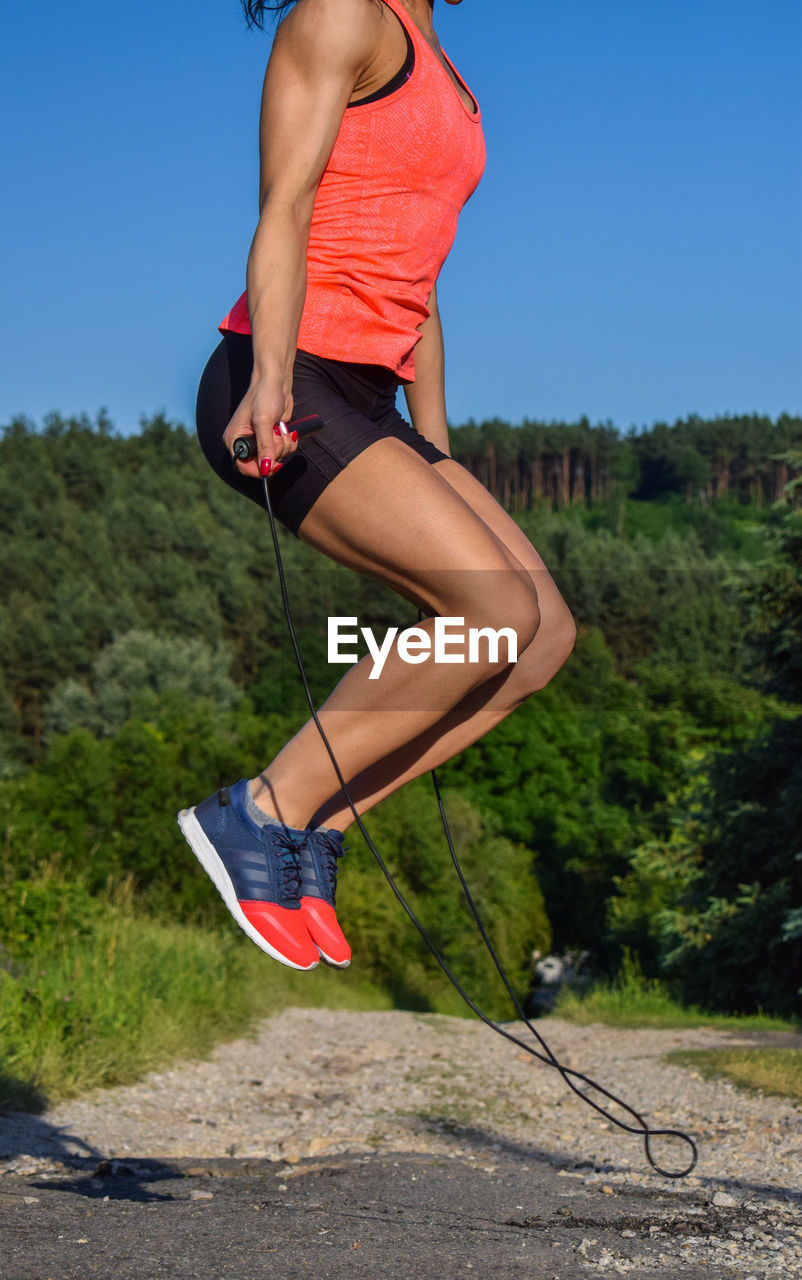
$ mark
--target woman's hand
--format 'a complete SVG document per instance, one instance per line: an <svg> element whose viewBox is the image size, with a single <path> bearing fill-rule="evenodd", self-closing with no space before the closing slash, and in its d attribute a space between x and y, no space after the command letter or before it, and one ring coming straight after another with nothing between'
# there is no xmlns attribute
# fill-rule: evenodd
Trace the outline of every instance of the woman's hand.
<svg viewBox="0 0 802 1280"><path fill-rule="evenodd" d="M293 403L292 394L283 390L277 383L259 379L253 379L245 396L238 407L224 434L224 441L236 468L241 474L254 478L276 474L282 464L297 448L297 433L289 433L284 425L292 417ZM242 461L233 459L234 440L242 436L256 436L257 456L251 460Z"/></svg>

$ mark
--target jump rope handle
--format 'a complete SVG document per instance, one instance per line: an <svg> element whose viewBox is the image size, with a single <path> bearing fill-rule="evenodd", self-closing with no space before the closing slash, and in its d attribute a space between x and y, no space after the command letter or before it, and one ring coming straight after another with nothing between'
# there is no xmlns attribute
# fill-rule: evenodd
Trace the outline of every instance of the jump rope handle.
<svg viewBox="0 0 802 1280"><path fill-rule="evenodd" d="M318 432L323 429L324 423L320 415L310 415L305 417L292 420L285 424L289 432L297 431L299 440L303 438ZM235 460L246 461L257 457L257 444L255 435L245 435L236 438L233 445L233 456Z"/></svg>

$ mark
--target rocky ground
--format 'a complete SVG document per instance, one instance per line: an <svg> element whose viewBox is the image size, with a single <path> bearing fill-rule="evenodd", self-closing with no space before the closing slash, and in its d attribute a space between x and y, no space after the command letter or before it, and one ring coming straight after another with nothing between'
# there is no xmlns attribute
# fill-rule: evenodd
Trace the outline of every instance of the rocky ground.
<svg viewBox="0 0 802 1280"><path fill-rule="evenodd" d="M245 1263L253 1276L328 1275L304 1231L316 1213L329 1225L315 1228L315 1250L336 1245L345 1220L373 1233L376 1255L365 1275L399 1275L399 1258L417 1258L410 1214L427 1240L441 1223L444 1250L453 1236L453 1271L420 1259L402 1268L405 1276L480 1274L462 1248L477 1214L488 1225L486 1264L497 1276L579 1277L590 1273L718 1276L737 1279L802 1276L802 1111L786 1101L754 1095L665 1062L668 1050L751 1043L755 1038L706 1029L652 1031L573 1026L554 1019L539 1024L565 1063L589 1074L650 1118L651 1125L685 1129L699 1146L699 1161L691 1176L677 1181L654 1174L644 1158L642 1142L604 1121L568 1090L558 1074L475 1021L406 1013L355 1013L290 1009L259 1024L252 1037L218 1047L208 1061L181 1063L131 1086L96 1092L39 1116L10 1115L0 1121L0 1217L17 1245L6 1280L95 1275L74 1253L92 1239L73 1236L76 1193L92 1211L90 1228L100 1239L125 1186L138 1192L123 1197L150 1215L157 1201L194 1215L233 1203L234 1187L258 1187L261 1212L284 1220L283 1239L296 1239L285 1220L294 1204L297 1244L293 1265L262 1248ZM687 1164L688 1148L663 1140L653 1150L663 1167ZM406 1243L391 1240L401 1179L407 1216ZM155 1262L140 1261L115 1266L116 1276L162 1275ZM159 1237L155 1215L136 1234L136 1249ZM174 1275L229 1275L185 1264L172 1261ZM167 1181L170 1195L154 1196L147 1187ZM120 1248L134 1220L118 1221ZM348 1275L363 1275L352 1257Z"/></svg>

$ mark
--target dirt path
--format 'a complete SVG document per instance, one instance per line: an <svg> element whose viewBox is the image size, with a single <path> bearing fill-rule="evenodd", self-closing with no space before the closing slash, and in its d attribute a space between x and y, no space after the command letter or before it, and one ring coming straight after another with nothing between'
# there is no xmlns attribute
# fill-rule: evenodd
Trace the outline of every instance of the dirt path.
<svg viewBox="0 0 802 1280"><path fill-rule="evenodd" d="M76 1189L107 1207L120 1198L108 1188L146 1188L150 1179L176 1178L184 1191L169 1195L200 1213L204 1177L232 1190L232 1178L266 1179L279 1211L339 1168L341 1190L367 1176L384 1185L415 1160L421 1173L404 1183L426 1183L429 1206L448 1191L468 1197L460 1212L478 1213L468 1191L478 1183L510 1190L506 1234L492 1263L494 1274L559 1276L562 1280L596 1271L661 1275L802 1276L802 1110L779 1099L756 1097L663 1061L666 1051L752 1042L708 1029L659 1031L580 1028L551 1019L541 1025L562 1057L622 1095L656 1124L687 1129L699 1144L700 1158L693 1177L677 1183L651 1173L639 1142L604 1123L568 1091L556 1074L474 1021L403 1013L355 1013L290 1009L259 1024L252 1037L218 1047L208 1061L180 1063L135 1085L97 1092L38 1117L4 1117L0 1127L0 1214L22 1224L27 1267L48 1194L74 1202ZM517 1255L520 1235L538 1227L538 1248L553 1249L554 1270L534 1272ZM325 1275L317 1261L307 1273L265 1255L263 1271L248 1261L253 1276ZM44 1279L50 1271L7 1270L8 1280ZM153 1207L146 1194L141 1208L155 1237ZM224 1193L208 1192L210 1210L225 1203ZM161 1275L139 1261L131 1276ZM51 1274L72 1275L63 1257Z"/></svg>

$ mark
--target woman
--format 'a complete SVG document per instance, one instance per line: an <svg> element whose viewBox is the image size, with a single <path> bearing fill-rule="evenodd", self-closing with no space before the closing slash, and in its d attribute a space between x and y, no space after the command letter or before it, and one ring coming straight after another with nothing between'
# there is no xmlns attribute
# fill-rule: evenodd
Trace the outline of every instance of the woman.
<svg viewBox="0 0 802 1280"><path fill-rule="evenodd" d="M262 103L260 215L248 262L247 292L222 323L223 337L204 374L198 398L198 429L205 455L224 480L263 506L261 476L268 477L272 504L284 524L327 556L388 584L425 612L414 665L390 650L378 681L367 658L349 669L320 710L321 721L360 812L473 743L551 679L573 648L572 618L536 550L483 486L449 456L444 391L444 355L435 281L453 240L458 213L480 179L485 153L477 102L441 49L433 27L433 0L304 0L271 6L246 0L246 16L260 26L266 8L284 10L267 67ZM294 968L349 964L350 951L335 916L334 893L343 832L353 819L315 725L309 721L257 778L224 789L178 817L183 832L241 927L269 954ZM464 619L464 628L509 628L517 635L517 662L501 646L480 645L476 662L438 661L423 645L440 618ZM325 430L300 444L283 423L314 412L324 418ZM256 436L257 458L232 465L233 441L244 434ZM398 383L403 384L412 426L394 408Z"/></svg>

